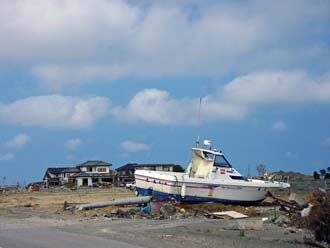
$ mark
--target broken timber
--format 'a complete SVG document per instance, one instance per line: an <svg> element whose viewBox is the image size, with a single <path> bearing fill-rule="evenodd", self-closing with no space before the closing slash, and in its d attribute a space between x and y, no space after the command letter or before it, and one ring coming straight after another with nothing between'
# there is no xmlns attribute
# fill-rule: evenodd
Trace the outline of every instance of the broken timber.
<svg viewBox="0 0 330 248"><path fill-rule="evenodd" d="M145 196L141 197L136 197L121 199L110 201L101 202L86 204L77 205L76 208L79 210L85 210L99 208L110 206L130 205L137 204L141 204L150 202L152 197L150 196Z"/></svg>
<svg viewBox="0 0 330 248"><path fill-rule="evenodd" d="M304 207L299 205L299 204L294 201L289 201L276 197L268 191L267 194L278 202L282 208L288 212L296 211L300 211L299 212L304 209Z"/></svg>

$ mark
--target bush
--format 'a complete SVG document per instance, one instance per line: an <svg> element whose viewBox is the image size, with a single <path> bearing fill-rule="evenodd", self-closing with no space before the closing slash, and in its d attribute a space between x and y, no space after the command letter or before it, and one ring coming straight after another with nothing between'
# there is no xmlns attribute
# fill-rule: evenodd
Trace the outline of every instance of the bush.
<svg viewBox="0 0 330 248"><path fill-rule="evenodd" d="M315 200L314 202L319 204L315 206L314 206L306 220L306 227L312 231L314 232L315 239L318 241L322 242L326 242L330 245L330 192L323 192L319 191L319 192L314 193Z"/></svg>
<svg viewBox="0 0 330 248"><path fill-rule="evenodd" d="M320 174L316 171L314 171L313 174L313 178L316 179L320 179Z"/></svg>

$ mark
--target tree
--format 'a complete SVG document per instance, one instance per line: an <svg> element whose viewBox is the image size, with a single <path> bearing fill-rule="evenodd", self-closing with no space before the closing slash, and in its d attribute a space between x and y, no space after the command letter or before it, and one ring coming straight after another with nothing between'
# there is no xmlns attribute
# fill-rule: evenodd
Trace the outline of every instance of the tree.
<svg viewBox="0 0 330 248"><path fill-rule="evenodd" d="M266 172L266 165L261 164L257 166L256 169L258 172L259 176L263 176Z"/></svg>
<svg viewBox="0 0 330 248"><path fill-rule="evenodd" d="M322 169L319 171L322 177L324 177L326 173L326 170L324 169Z"/></svg>
<svg viewBox="0 0 330 248"><path fill-rule="evenodd" d="M330 180L330 173L326 173L324 177L325 180Z"/></svg>
<svg viewBox="0 0 330 248"><path fill-rule="evenodd" d="M313 178L317 180L320 179L320 174L316 171L314 171L313 174Z"/></svg>
<svg viewBox="0 0 330 248"><path fill-rule="evenodd" d="M330 165L328 168L327 166L327 170L330 174Z"/></svg>

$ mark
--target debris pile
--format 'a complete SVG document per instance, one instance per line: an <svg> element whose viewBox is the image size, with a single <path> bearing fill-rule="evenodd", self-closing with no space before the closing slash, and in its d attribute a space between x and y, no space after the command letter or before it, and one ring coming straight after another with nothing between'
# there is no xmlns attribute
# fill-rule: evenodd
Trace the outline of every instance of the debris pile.
<svg viewBox="0 0 330 248"><path fill-rule="evenodd" d="M298 195L294 193L291 193L288 200L281 199L274 196L270 193L269 194L280 206L279 212L280 214L278 218L274 222L274 223L284 227L295 226L301 228L306 228L313 232L315 241L310 239L306 239L306 243L315 245L319 247L329 247L330 241L330 192L322 191L317 191L312 194L311 199L307 202Z"/></svg>
<svg viewBox="0 0 330 248"><path fill-rule="evenodd" d="M309 214L305 219L305 226L314 232L315 239L320 242L326 242L330 246L330 192L326 192L318 191L313 194L314 198L311 204L312 206L310 210Z"/></svg>

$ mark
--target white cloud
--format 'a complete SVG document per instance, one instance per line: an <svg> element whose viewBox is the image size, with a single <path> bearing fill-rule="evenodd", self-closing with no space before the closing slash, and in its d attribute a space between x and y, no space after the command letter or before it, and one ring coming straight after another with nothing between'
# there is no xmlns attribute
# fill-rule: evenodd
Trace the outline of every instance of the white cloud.
<svg viewBox="0 0 330 248"><path fill-rule="evenodd" d="M238 77L220 89L220 95L226 100L238 104L258 105L265 104L310 103L314 103L321 102L330 103L330 74L326 74L318 77L316 76L313 77L301 71L269 71L267 72L258 72Z"/></svg>
<svg viewBox="0 0 330 248"><path fill-rule="evenodd" d="M79 139L70 139L66 141L65 146L67 149L71 150L75 150L80 146L82 145L82 141Z"/></svg>
<svg viewBox="0 0 330 248"><path fill-rule="evenodd" d="M0 161L6 161L13 160L15 158L14 154L10 153L3 153L5 154L0 153Z"/></svg>
<svg viewBox="0 0 330 248"><path fill-rule="evenodd" d="M9 104L0 104L0 123L10 123L23 125L60 128L86 128L91 126L97 122L100 119L107 115L109 107L108 99L103 97L89 97L85 98L79 97L74 97L58 95L47 95L43 96L35 96L16 101Z"/></svg>
<svg viewBox="0 0 330 248"><path fill-rule="evenodd" d="M20 148L24 146L29 142L31 141L31 137L28 135L24 133L20 134L18 134L14 137L6 142L4 145L7 148Z"/></svg>
<svg viewBox="0 0 330 248"><path fill-rule="evenodd" d="M131 1L91 0L82 1L76 0L37 0L33 1L3 0L0 4L0 63L25 65L41 83L49 88L58 90L68 85L77 85L88 82L107 81L128 76L151 77L160 77L164 75L193 75L222 76L227 74L270 69L307 68L311 65L325 69L329 68L329 46L326 39L329 35L328 25L329 21L329 5L327 1L315 3L311 2L290 1L285 3L252 1L245 2L211 1L196 2L176 1L169 3L157 1L151 3ZM295 9L295 15L286 10ZM311 30L311 26L319 27ZM24 40L24 46L20 43Z"/></svg>
<svg viewBox="0 0 330 248"><path fill-rule="evenodd" d="M122 150L124 150L126 152L137 152L146 151L150 149L150 146L144 143L137 142L129 140L121 142L120 146Z"/></svg>
<svg viewBox="0 0 330 248"><path fill-rule="evenodd" d="M126 107L117 107L113 108L112 113L118 120L125 120L129 122L139 122L154 123L164 125L194 125L198 123L198 118L199 98L187 98L176 100L170 98L170 94L166 91L155 89L145 89L145 90L138 92L130 101ZM204 121L218 119L241 119L245 114L245 107L219 102L211 97L207 97L202 101L206 103L202 107L201 120Z"/></svg>
<svg viewBox="0 0 330 248"><path fill-rule="evenodd" d="M313 77L299 71L272 71L270 72L264 72L254 73L239 77L219 88L218 92L203 97L201 112L201 122L207 122L218 120L239 120L243 119L250 113L259 107L267 105L301 105L315 103L330 104L330 77L328 74L318 77ZM137 93L129 102L125 107L119 106L113 108L112 113L114 117L120 120L130 122L142 122L166 125L195 125L198 121L198 110L199 98L191 98L173 99L169 92L156 89L146 89ZM283 130L286 128L283 122L275 123L274 130Z"/></svg>

